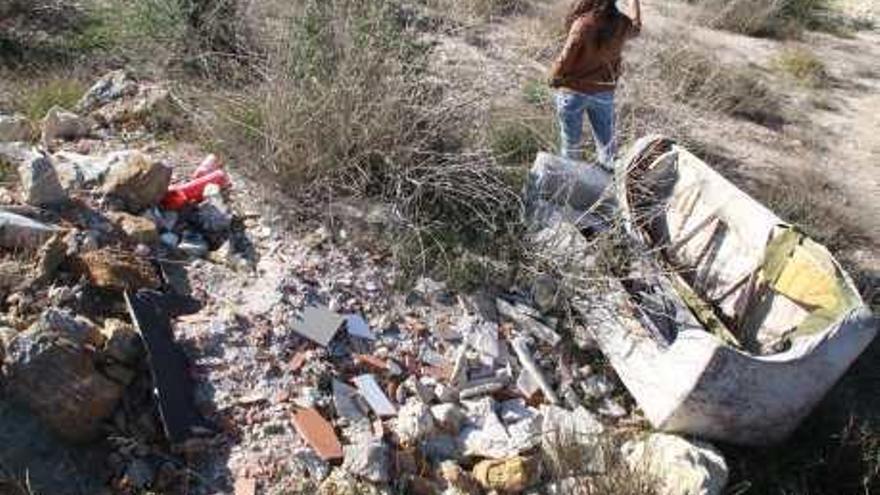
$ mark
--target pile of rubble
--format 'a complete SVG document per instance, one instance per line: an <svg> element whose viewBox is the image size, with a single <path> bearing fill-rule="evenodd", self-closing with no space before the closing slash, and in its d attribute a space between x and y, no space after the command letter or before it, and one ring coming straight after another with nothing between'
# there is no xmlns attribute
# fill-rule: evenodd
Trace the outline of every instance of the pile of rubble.
<svg viewBox="0 0 880 495"><path fill-rule="evenodd" d="M14 166L17 186L0 190L0 336L4 349L3 398L25 406L67 442L107 441L113 446L107 460L107 487L117 493L174 492L185 486L188 493L297 493L312 488L323 494L386 493L556 493L589 489L591 480L608 472L613 458L624 457L628 469L662 477L661 493L720 493L728 477L723 458L712 447L661 434L630 441L621 451L609 439L618 426L641 424L636 411L582 327L570 328L551 315L553 297L513 289L504 293L461 295L426 277L405 295L393 289L397 277L384 254L343 241L384 220L372 209L337 204L332 215L344 221L330 225L284 228L270 210L281 205L262 204L235 188L216 157L210 156L193 172L194 161L159 159L166 151L149 145L130 151L131 142L149 142L149 131L173 114L173 101L161 85L139 84L120 71L102 78L81 100L77 113L54 108L40 125L41 150L22 143L0 143L0 181ZM33 125L21 117L0 117L0 142L35 138ZM575 448L576 460L562 458Z"/></svg>

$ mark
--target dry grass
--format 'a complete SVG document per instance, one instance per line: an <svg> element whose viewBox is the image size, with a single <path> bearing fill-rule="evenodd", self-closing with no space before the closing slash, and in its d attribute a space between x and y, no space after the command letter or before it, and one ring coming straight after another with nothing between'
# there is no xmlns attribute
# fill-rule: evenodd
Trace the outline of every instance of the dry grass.
<svg viewBox="0 0 880 495"><path fill-rule="evenodd" d="M478 121L476 96L460 90L450 95L448 81L428 71L429 47L421 42L415 29L399 16L397 1L360 2L355 0L302 0L291 4L261 35L260 51L252 55L252 71L240 78L249 80L247 87L233 87L207 96L205 106L213 111L203 122L214 143L238 163L250 164L248 171L257 179L280 186L291 193L318 193L323 199L338 196L366 197L393 204L406 234L393 242L401 264L419 272L437 267L448 272L462 256L461 249L478 249L505 236L518 217L518 192L506 180L504 172L487 153L469 148L469 129L460 123Z"/></svg>
<svg viewBox="0 0 880 495"><path fill-rule="evenodd" d="M546 476L555 489L554 493L563 493L573 495L656 495L658 483L646 470L633 470L622 458L620 447L624 439L613 435L606 434L599 438L580 440L570 439L566 441L553 440L542 450L543 454L542 458Z"/></svg>
<svg viewBox="0 0 880 495"><path fill-rule="evenodd" d="M828 0L691 0L700 6L699 19L714 28L728 30L748 35L759 36L788 37L796 35L805 28L831 27Z"/></svg>
<svg viewBox="0 0 880 495"><path fill-rule="evenodd" d="M829 75L826 67L823 61L809 48L797 46L791 46L783 49L775 59L774 64L776 68L802 85L815 88L825 85L829 79Z"/></svg>

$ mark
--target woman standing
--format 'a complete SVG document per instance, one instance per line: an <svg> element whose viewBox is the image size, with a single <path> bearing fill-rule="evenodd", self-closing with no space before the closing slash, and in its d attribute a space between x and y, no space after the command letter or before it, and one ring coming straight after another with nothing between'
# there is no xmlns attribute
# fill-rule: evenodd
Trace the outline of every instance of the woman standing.
<svg viewBox="0 0 880 495"><path fill-rule="evenodd" d="M616 8L615 0L576 0L566 20L566 27L569 34L564 48L552 68L550 86L559 89L556 99L558 116L561 132L561 154L571 159L583 159L584 148L582 143L584 112L588 116L596 143L598 163L612 170L616 151L614 104L614 92L621 72L622 52L625 41L639 34L641 27L641 9L639 0L630 0L625 14Z"/></svg>

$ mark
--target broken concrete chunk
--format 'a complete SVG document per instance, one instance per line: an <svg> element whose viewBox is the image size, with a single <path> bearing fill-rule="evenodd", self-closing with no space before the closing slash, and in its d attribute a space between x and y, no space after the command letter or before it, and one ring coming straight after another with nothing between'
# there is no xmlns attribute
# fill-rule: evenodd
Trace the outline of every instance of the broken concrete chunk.
<svg viewBox="0 0 880 495"><path fill-rule="evenodd" d="M397 409L389 399L379 385L374 376L369 374L354 377L353 381L359 391L376 415L381 418L397 416Z"/></svg>
<svg viewBox="0 0 880 495"><path fill-rule="evenodd" d="M158 241L158 232L155 223L150 219L123 212L110 212L107 215L110 220L125 233L127 237L136 243L143 244L152 244Z"/></svg>
<svg viewBox="0 0 880 495"><path fill-rule="evenodd" d="M0 142L19 142L30 141L33 134L33 129L29 120L25 116L18 114L13 115L0 115Z"/></svg>
<svg viewBox="0 0 880 495"><path fill-rule="evenodd" d="M554 390L548 383L541 370L530 354L526 340L520 337L516 337L511 344L524 370L530 374L532 379L539 387L543 392L546 399L553 404L559 404L559 399Z"/></svg>
<svg viewBox="0 0 880 495"><path fill-rule="evenodd" d="M199 415L195 405L194 383L188 371L189 365L186 355L175 341L169 314L174 310L175 296L168 296L156 292L143 290L134 294L124 293L130 317L137 331L142 337L147 350L148 362L152 376L161 417L166 437L173 443L181 443L200 433L213 430L213 426Z"/></svg>
<svg viewBox="0 0 880 495"><path fill-rule="evenodd" d="M120 200L128 211L137 212L159 203L167 192L172 176L172 169L158 161L154 161L142 153L132 153L125 161L117 164L109 170L101 191L108 196Z"/></svg>
<svg viewBox="0 0 880 495"><path fill-rule="evenodd" d="M10 343L7 350L6 386L11 397L26 406L62 438L77 442L93 440L99 435L103 421L110 417L122 395L122 387L99 372L96 366L97 357L94 347L88 344L90 332L77 330L80 326L74 319L55 311L57 318L45 313L41 318L41 322L16 336ZM58 318L72 324L59 324Z"/></svg>
<svg viewBox="0 0 880 495"><path fill-rule="evenodd" d="M38 248L59 231L56 227L36 221L26 217L5 211L0 210L0 248L34 250Z"/></svg>
<svg viewBox="0 0 880 495"><path fill-rule="evenodd" d="M401 443L409 446L418 444L421 441L432 435L436 427L431 411L423 402L412 397L400 410L397 416L396 425L396 431Z"/></svg>
<svg viewBox="0 0 880 495"><path fill-rule="evenodd" d="M51 158L46 155L34 154L19 165L18 171L25 202L29 205L43 207L56 206L68 200L67 194L62 187Z"/></svg>
<svg viewBox="0 0 880 495"><path fill-rule="evenodd" d="M499 313L513 322L524 331L552 346L556 346L560 342L561 338L556 332L542 323L523 313L519 308L500 298L497 298L496 303Z"/></svg>
<svg viewBox="0 0 880 495"><path fill-rule="evenodd" d="M498 325L493 322L478 321L470 326L470 331L463 333L465 342L472 348L485 355L497 360L501 355L501 348L498 337Z"/></svg>
<svg viewBox="0 0 880 495"><path fill-rule="evenodd" d="M622 452L627 465L636 473L641 473L655 480L661 495L719 495L723 493L728 481L729 471L723 455L712 446L704 442L690 441L678 436L660 433L653 433L643 439L630 441L623 445Z"/></svg>
<svg viewBox="0 0 880 495"><path fill-rule="evenodd" d="M109 171L127 161L130 157L139 152L131 150L123 150L109 153L101 157L86 155L65 151L60 151L54 154L56 170L62 185L67 191L78 189L95 187L102 184Z"/></svg>
<svg viewBox="0 0 880 495"><path fill-rule="evenodd" d="M144 259L130 254L105 248L99 250L87 252L78 256L78 268L88 279L91 284L95 287L121 291L126 290L133 291L141 289L156 289L160 287L161 282L153 265Z"/></svg>
<svg viewBox="0 0 880 495"><path fill-rule="evenodd" d="M326 461L343 458L343 450L338 438L331 424L321 416L319 412L314 409L300 409L293 414L292 421L295 428L299 434L314 450L317 455L322 459Z"/></svg>
<svg viewBox="0 0 880 495"><path fill-rule="evenodd" d="M370 328L369 324L362 316L355 314L344 315L347 333L351 336L371 340L375 340L376 338Z"/></svg>
<svg viewBox="0 0 880 495"><path fill-rule="evenodd" d="M328 346L344 321L344 318L336 313L324 307L312 306L308 306L303 311L301 316L295 318L292 323L292 328L295 332L312 341L324 347Z"/></svg>
<svg viewBox="0 0 880 495"><path fill-rule="evenodd" d="M510 438L504 426L493 411L489 411L482 417L478 423L468 424L462 428L459 439L464 446L464 455L468 456L495 459L501 459L515 454L510 447Z"/></svg>
<svg viewBox="0 0 880 495"><path fill-rule="evenodd" d="M374 441L365 443L344 446L344 462L342 467L353 475L371 482L383 484L390 481L390 452L386 444L380 441Z"/></svg>

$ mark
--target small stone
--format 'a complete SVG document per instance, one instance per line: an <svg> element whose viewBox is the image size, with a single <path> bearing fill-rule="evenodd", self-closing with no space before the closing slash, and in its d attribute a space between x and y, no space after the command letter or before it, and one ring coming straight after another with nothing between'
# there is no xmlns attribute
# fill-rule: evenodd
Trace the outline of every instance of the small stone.
<svg viewBox="0 0 880 495"><path fill-rule="evenodd" d="M344 458L343 469L358 477L374 483L387 483L390 479L390 453L388 448L382 441L373 441L373 442L344 446Z"/></svg>
<svg viewBox="0 0 880 495"><path fill-rule="evenodd" d="M153 220L123 212L110 212L107 215L111 222L121 229L126 235L130 239L135 243L145 244L149 245L155 243L159 238L157 229Z"/></svg>
<svg viewBox="0 0 880 495"><path fill-rule="evenodd" d="M729 471L723 455L708 443L697 441L690 441L678 436L661 433L654 433L643 439L630 441L623 445L622 450L626 464L635 472L642 473L655 479L660 495L676 495L680 494L699 495L720 495L724 492L729 476Z"/></svg>
<svg viewBox="0 0 880 495"><path fill-rule="evenodd" d="M485 490L494 490L504 493L520 493L537 480L539 472L538 463L522 457L517 456L505 459L481 461L473 467L473 476Z"/></svg>
<svg viewBox="0 0 880 495"><path fill-rule="evenodd" d="M133 363L142 356L144 349L140 336L132 325L119 319L109 318L105 320L101 333L104 335L105 342L103 351L105 355L113 359L122 363L129 364Z"/></svg>

